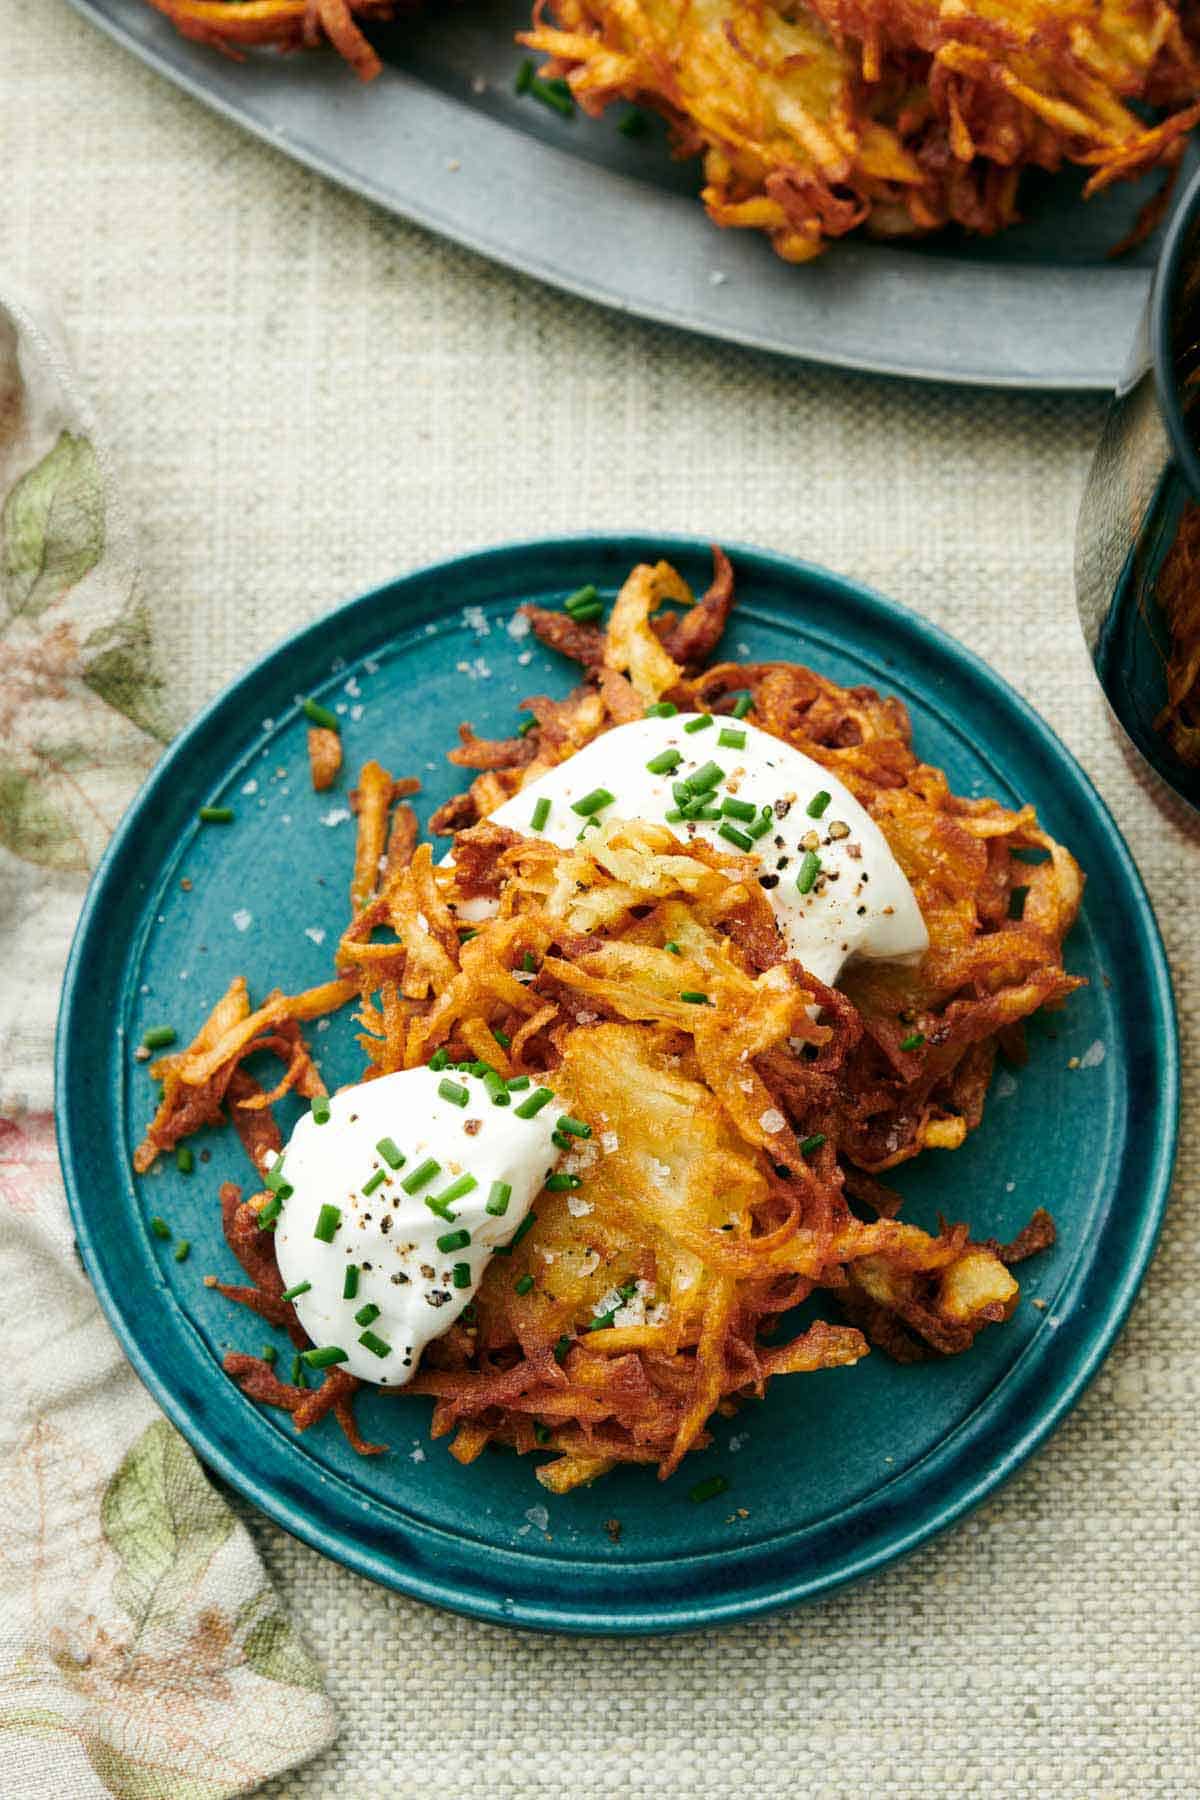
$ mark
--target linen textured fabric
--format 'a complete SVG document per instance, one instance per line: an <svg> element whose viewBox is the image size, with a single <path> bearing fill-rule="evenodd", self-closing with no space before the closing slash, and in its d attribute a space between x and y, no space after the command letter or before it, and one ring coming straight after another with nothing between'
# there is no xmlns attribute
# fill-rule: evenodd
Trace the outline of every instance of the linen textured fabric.
<svg viewBox="0 0 1200 1800"><path fill-rule="evenodd" d="M1181 809L1158 804L1113 734L1075 623L1071 571L1075 512L1103 408L1099 399L959 392L796 367L622 319L555 295L377 213L245 137L125 58L58 1L0 0L0 261L50 296L66 326L84 388L103 419L138 542L168 725L176 727L256 653L333 602L420 563L491 541L585 529L685 530L795 553L874 584L969 643L1037 707L1085 764L1127 836L1156 906L1176 975L1187 1073L1178 1180L1160 1251L1119 1346L1074 1415L1022 1473L963 1526L867 1584L789 1614L702 1637L620 1643L516 1635L442 1615L363 1583L242 1508L282 1600L324 1668L341 1729L328 1752L266 1786L280 1800L488 1793L499 1798L735 1797L762 1790L835 1797L1179 1796L1193 1792L1200 1747L1195 1698L1200 1661L1200 1452L1194 1324L1200 1230L1200 948L1193 925L1197 835Z"/></svg>

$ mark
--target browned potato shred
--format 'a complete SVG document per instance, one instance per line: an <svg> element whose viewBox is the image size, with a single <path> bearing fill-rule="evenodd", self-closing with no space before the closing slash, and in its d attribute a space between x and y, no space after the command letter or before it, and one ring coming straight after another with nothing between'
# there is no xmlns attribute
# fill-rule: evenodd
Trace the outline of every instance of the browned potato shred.
<svg viewBox="0 0 1200 1800"><path fill-rule="evenodd" d="M312 787L317 793L327 790L336 779L342 766L343 754L340 735L337 731L321 726L313 726L308 729L307 741Z"/></svg>
<svg viewBox="0 0 1200 1800"><path fill-rule="evenodd" d="M487 1270L471 1314L430 1347L407 1390L434 1397L433 1433L455 1432L453 1454L468 1462L492 1442L555 1453L538 1478L560 1493L623 1462L655 1464L664 1477L708 1437L709 1421L780 1376L852 1365L876 1343L900 1358L965 1350L982 1327L1008 1318L1019 1296L1009 1265L1054 1241L1049 1215L1039 1212L1011 1246L975 1239L964 1222L931 1234L899 1218L900 1198L879 1177L927 1148L955 1149L980 1122L998 1044L1019 1055L1022 1021L1081 985L1063 969L1062 944L1079 908L1083 878L1070 854L1041 831L1033 809L953 796L942 773L916 759L903 705L785 663L699 665L714 648L732 602L732 572L719 552L713 588L699 605L667 564L632 571L599 643L571 641L586 679L566 700L529 699L536 723L527 736L486 743L465 726L452 760L480 772L454 811L454 867L436 867L403 797L416 787L370 761L359 778L352 918L336 950L337 979L299 996L274 995L252 1012L244 981L234 982L190 1047L153 1065L165 1092L135 1166L224 1115L268 1121L277 1094L322 1092L300 1026L354 1001L368 1077L424 1064L442 1046L454 1060L483 1059L505 1076L546 1074L565 1108L592 1128L564 1157L578 1189L541 1192L532 1229ZM930 948L917 965L859 964L832 990L790 959L752 855L724 855L661 824L613 821L566 849L491 824L485 815L500 800L629 714L660 698L724 714L749 689L755 723L837 772L875 817L914 888L929 930ZM227 1235L253 1285L230 1294L298 1332L254 1220L262 1200L225 1204ZM289 1409L301 1430L328 1409L354 1434L347 1377L299 1402L257 1359L236 1355L226 1365L251 1396ZM594 1328L604 1296L639 1284L648 1303L637 1323ZM788 1335L785 1315L815 1292L826 1292L844 1317ZM284 1064L278 1087L262 1094L241 1065L264 1048ZM463 942L456 909L479 894L496 898L498 911ZM556 616L530 610L535 631L553 638Z"/></svg>

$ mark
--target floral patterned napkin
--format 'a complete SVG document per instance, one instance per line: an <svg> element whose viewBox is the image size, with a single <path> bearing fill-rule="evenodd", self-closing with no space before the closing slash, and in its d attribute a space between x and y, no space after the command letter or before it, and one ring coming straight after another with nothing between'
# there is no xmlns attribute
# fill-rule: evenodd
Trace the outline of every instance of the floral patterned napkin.
<svg viewBox="0 0 1200 1800"><path fill-rule="evenodd" d="M331 1741L335 1723L320 1673L281 1612L248 1536L125 1362L78 1263L57 1163L51 1112L53 1027L62 972L85 882L121 813L169 733L165 687L155 662L150 610L140 591L132 535L115 496L111 474L55 327L36 303L0 289L0 1210L0 1290L5 1297L5 1370L0 1405L0 1785L7 1800L116 1795L125 1800L224 1800L313 1755Z"/></svg>

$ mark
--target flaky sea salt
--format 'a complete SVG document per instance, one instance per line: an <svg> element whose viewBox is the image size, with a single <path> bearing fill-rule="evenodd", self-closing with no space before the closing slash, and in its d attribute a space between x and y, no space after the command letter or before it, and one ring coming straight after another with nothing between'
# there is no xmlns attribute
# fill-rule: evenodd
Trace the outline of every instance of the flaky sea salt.
<svg viewBox="0 0 1200 1800"><path fill-rule="evenodd" d="M783 1114L776 1108L769 1108L764 1110L759 1119L760 1126L764 1132L773 1135L783 1131L786 1127L786 1120Z"/></svg>
<svg viewBox="0 0 1200 1800"><path fill-rule="evenodd" d="M594 1210L594 1204L576 1194L569 1194L566 1202L568 1211L572 1216L578 1218L590 1215Z"/></svg>
<svg viewBox="0 0 1200 1800"><path fill-rule="evenodd" d="M312 941L316 945L321 945L325 940L327 934L325 928L315 927L306 927L304 935Z"/></svg>
<svg viewBox="0 0 1200 1800"><path fill-rule="evenodd" d="M232 921L236 929L240 932L246 932L253 923L253 914L247 909L241 908L232 913Z"/></svg>
<svg viewBox="0 0 1200 1800"><path fill-rule="evenodd" d="M342 807L334 807L320 817L320 823L324 826L330 828L337 827L349 819L351 815L349 809Z"/></svg>
<svg viewBox="0 0 1200 1800"><path fill-rule="evenodd" d="M507 635L514 640L520 640L526 638L529 634L531 629L529 619L521 613L514 613L507 622L505 628Z"/></svg>

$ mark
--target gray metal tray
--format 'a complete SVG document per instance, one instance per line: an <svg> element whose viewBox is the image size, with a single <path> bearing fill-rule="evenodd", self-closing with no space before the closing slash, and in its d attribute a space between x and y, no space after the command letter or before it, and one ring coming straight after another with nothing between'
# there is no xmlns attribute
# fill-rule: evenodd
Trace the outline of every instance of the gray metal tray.
<svg viewBox="0 0 1200 1800"><path fill-rule="evenodd" d="M512 91L520 54L511 39L530 16L528 0L478 0L375 34L388 66L366 89L334 54L255 55L241 65L183 39L142 0L71 0L78 10L162 74L275 147L391 211L564 290L652 320L780 354L855 369L969 384L1085 390L1111 387L1124 365L1148 286L1154 244L1116 265L1105 252L1127 230L1153 183L1125 187L1081 205L1076 172L1038 182L1026 192L1026 221L997 240L901 247L847 241L805 268L784 265L758 235L714 229L696 199L696 166L672 162L660 132L632 141L618 134L615 118L563 120Z"/></svg>

